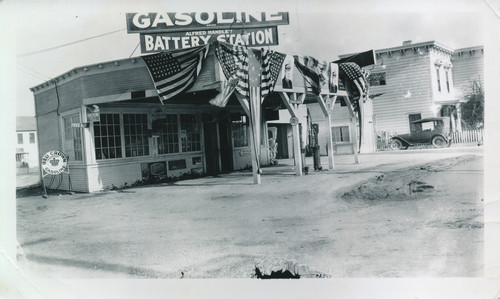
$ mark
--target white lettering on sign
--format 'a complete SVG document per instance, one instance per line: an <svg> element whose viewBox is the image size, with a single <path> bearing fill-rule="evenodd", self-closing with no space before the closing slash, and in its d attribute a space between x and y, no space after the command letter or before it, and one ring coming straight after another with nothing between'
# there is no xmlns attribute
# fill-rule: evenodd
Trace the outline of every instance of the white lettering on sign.
<svg viewBox="0 0 500 299"><path fill-rule="evenodd" d="M141 33L183 31L213 27L220 29L225 28L239 28L243 27L248 28L254 28L289 24L288 12L254 12L250 13L236 12L216 12L177 13L164 12L160 13L127 13L127 29L129 33Z"/></svg>
<svg viewBox="0 0 500 299"><path fill-rule="evenodd" d="M68 160L66 156L63 152L57 150L53 150L46 153L42 158L42 170L46 172L45 173L53 175L56 175L61 173L65 171L67 167L67 162Z"/></svg>
<svg viewBox="0 0 500 299"><path fill-rule="evenodd" d="M150 19L149 19L147 14L135 14L132 21L135 26L139 28L144 29L150 27L151 24Z"/></svg>
<svg viewBox="0 0 500 299"><path fill-rule="evenodd" d="M242 34L242 30L215 30L193 31L182 33L148 34L141 34L141 51L144 53L171 50L193 47L208 44L214 41L224 42L238 45L255 46L278 45L278 40L276 27L269 28L251 28L247 30Z"/></svg>

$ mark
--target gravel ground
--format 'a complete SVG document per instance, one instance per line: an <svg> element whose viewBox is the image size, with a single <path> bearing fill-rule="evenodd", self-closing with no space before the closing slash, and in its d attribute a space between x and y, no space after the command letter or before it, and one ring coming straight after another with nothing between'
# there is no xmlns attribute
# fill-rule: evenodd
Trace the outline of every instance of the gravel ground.
<svg viewBox="0 0 500 299"><path fill-rule="evenodd" d="M286 271L302 278L358 277L478 277L483 275L483 221L482 188L483 173L482 152L471 154L447 149L443 151L409 151L396 156L384 153L372 156L361 156L362 164L354 165L349 160L337 162L335 170L316 172L297 178L290 167L278 170L264 169L261 185L253 185L250 172L242 172L160 185L148 186L91 194L53 194L47 199L37 196L18 197L17 203L17 233L20 246L19 264L57 278L256 278L256 268L261 275L282 274Z"/></svg>

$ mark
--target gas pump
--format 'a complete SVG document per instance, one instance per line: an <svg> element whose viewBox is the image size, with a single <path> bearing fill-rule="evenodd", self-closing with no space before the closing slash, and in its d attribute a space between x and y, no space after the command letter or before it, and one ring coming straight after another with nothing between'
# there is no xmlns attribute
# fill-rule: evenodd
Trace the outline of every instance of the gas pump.
<svg viewBox="0 0 500 299"><path fill-rule="evenodd" d="M318 124L312 124L309 136L310 140L309 139L310 148L312 149L313 153L313 158L314 170L322 170L322 168L320 158L320 148L318 140L319 127Z"/></svg>

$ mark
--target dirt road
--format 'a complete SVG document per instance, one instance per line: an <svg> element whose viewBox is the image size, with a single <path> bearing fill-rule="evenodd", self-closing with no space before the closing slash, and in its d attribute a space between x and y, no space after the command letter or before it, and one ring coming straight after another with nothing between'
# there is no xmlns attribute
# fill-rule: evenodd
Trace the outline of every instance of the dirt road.
<svg viewBox="0 0 500 299"><path fill-rule="evenodd" d="M253 185L248 172L178 182L174 184L150 186L99 193L52 196L47 199L37 196L17 198L18 238L21 248L21 264L47 273L54 278L253 278L257 268L263 273L281 270L287 270L304 277L471 277L483 275L483 217L482 194L483 166L482 151L471 154L441 151L431 155L425 153L402 169L378 156L367 162L362 170L340 165L334 171L312 172L308 176L297 177L291 172L264 173L261 185ZM410 155L397 158L409 161Z"/></svg>

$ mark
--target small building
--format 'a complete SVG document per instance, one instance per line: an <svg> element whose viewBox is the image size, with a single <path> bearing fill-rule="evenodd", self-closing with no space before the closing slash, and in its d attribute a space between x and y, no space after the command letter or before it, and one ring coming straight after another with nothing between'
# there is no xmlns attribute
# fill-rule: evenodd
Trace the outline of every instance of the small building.
<svg viewBox="0 0 500 299"><path fill-rule="evenodd" d="M16 117L16 172L19 174L23 174L28 172L35 171L38 169L39 162L38 157L38 151L37 134L36 121L35 117L22 116L20 117Z"/></svg>
<svg viewBox="0 0 500 299"><path fill-rule="evenodd" d="M75 68L47 82L33 88L41 154L54 150L60 150L68 156L69 175L65 173L59 189L90 192L132 184L145 179L202 174L212 175L251 167L251 152L248 142L248 117L233 94L225 108L209 105L209 100L215 97L221 88L220 70L214 52L210 51L194 84L189 90L161 103L145 62L139 57L105 62ZM267 144L267 127L262 125L261 165L269 164L269 154ZM263 125L267 121L272 113L263 114Z"/></svg>

